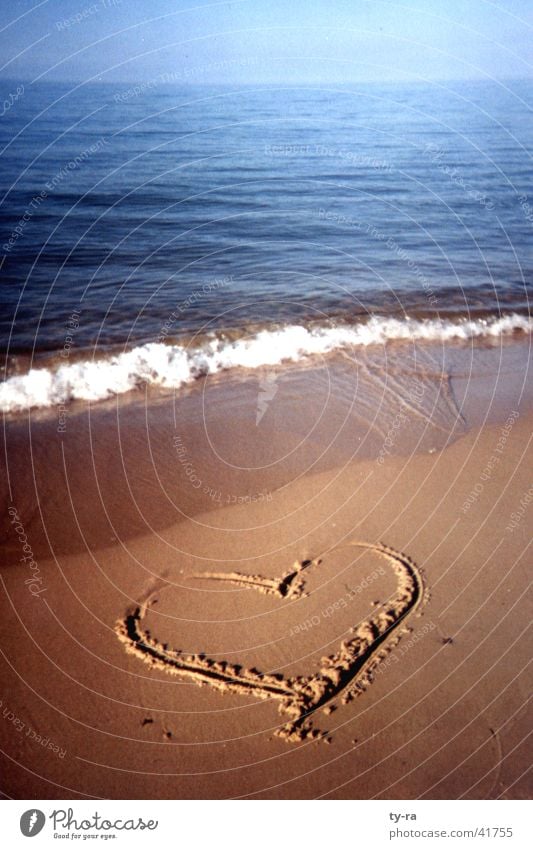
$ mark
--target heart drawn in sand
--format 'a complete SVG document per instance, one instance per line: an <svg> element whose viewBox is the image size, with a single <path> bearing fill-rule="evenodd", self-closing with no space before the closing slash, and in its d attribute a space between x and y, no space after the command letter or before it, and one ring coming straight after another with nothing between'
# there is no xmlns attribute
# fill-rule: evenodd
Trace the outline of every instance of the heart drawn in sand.
<svg viewBox="0 0 533 849"><path fill-rule="evenodd" d="M208 685L221 691L237 693L263 699L274 698L279 700L279 712L288 718L275 734L291 742L324 736L312 726L312 714L339 696L347 703L371 682L373 669L400 639L398 626L423 603L425 595L421 571L409 557L386 545L352 541L328 552L351 546L369 550L384 558L397 578L396 592L384 608L352 629L353 637L342 642L337 652L322 659L320 668L313 675L288 677L278 674L270 674L207 658L205 654L185 655L178 650L169 649L141 628L150 603L144 602L116 623L115 630L126 651L135 655L151 666L191 680L201 686ZM229 582L287 599L296 599L304 594L303 572L322 563L319 557L297 563L279 579L236 573L202 573L198 578Z"/></svg>

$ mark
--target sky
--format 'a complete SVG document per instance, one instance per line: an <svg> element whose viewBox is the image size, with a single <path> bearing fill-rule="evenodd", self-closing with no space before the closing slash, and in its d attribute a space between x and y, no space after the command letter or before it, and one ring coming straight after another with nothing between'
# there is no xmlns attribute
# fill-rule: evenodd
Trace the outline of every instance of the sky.
<svg viewBox="0 0 533 849"><path fill-rule="evenodd" d="M0 77L13 80L100 81L148 81L163 75L183 83L323 83L345 81L500 79L533 76L533 0L345 0L234 0L227 2L181 0L0 0Z"/></svg>

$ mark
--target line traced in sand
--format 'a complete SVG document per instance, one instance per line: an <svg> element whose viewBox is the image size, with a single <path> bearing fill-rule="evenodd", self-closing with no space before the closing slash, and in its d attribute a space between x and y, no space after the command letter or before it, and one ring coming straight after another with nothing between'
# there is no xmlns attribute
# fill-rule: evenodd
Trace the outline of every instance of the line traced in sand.
<svg viewBox="0 0 533 849"><path fill-rule="evenodd" d="M287 571L281 578L267 578L257 575L246 575L238 572L226 573L207 572L194 575L194 579L204 579L229 582L245 588L256 589L266 594L276 595L281 598L300 598L305 595L303 588L304 584L300 574L311 566L320 564L320 559L296 562L291 570Z"/></svg>
<svg viewBox="0 0 533 849"><path fill-rule="evenodd" d="M279 700L279 712L289 718L275 733L289 742L325 737L324 733L313 727L311 715L338 697L346 703L363 691L372 680L374 668L400 640L398 626L423 603L426 598L422 576L418 567L409 557L386 545L354 541L330 550L328 554L346 547L357 547L372 551L385 558L397 578L397 592L384 609L352 629L353 637L343 641L337 653L322 658L320 668L314 675L286 677L280 674L270 674L207 658L205 654L185 655L180 650L170 650L140 627L149 607L147 601L141 604L116 624L115 629L127 652L135 655L154 668L189 679L200 686L208 685L224 692L232 692L264 699L275 698ZM238 573L203 573L196 578L225 581L285 598L302 596L303 590L302 572L311 566L320 564L321 559L303 560L277 580Z"/></svg>

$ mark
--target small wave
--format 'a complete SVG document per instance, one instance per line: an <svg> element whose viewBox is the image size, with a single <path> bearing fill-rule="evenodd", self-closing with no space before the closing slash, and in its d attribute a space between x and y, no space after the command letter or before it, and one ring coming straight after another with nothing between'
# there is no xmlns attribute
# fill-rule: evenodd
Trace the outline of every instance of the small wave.
<svg viewBox="0 0 533 849"><path fill-rule="evenodd" d="M192 382L199 377L235 368L251 369L279 364L285 361L295 362L309 356L326 354L335 350L380 344L395 340L425 340L429 341L466 340L478 337L496 337L516 332L531 332L533 324L529 317L513 313L502 317L467 320L456 322L431 319L425 320L405 318L373 317L366 322L352 326L342 325L334 327L293 325L257 332L250 336L232 341L222 337L214 338L198 348L176 344L148 343L105 359L68 363L54 369L40 368L30 370L27 374L12 376L0 384L0 411L17 412L35 407L46 408L76 399L94 402L128 392L143 384L175 389Z"/></svg>

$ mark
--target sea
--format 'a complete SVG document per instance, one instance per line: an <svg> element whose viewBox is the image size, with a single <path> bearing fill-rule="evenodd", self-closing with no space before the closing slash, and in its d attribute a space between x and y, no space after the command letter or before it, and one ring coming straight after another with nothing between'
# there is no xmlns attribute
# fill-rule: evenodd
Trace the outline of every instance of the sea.
<svg viewBox="0 0 533 849"><path fill-rule="evenodd" d="M169 83L163 77L136 83L66 83L1 81L0 156L0 348L1 358L0 409L10 414L76 399L97 402L147 384L178 390L203 375L321 357L335 350L430 340L464 343L530 334L530 299L533 264L532 81L521 80L397 84L206 86Z"/></svg>

